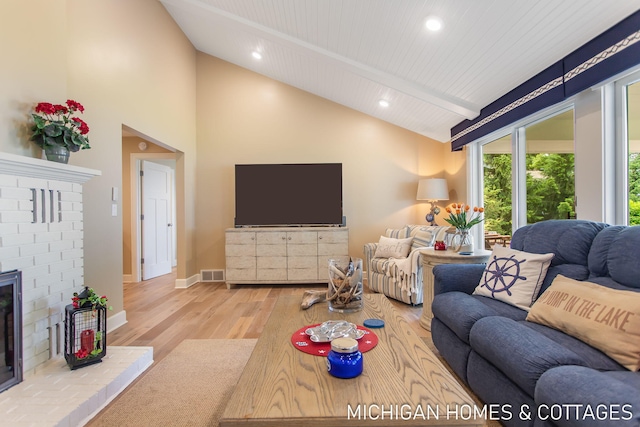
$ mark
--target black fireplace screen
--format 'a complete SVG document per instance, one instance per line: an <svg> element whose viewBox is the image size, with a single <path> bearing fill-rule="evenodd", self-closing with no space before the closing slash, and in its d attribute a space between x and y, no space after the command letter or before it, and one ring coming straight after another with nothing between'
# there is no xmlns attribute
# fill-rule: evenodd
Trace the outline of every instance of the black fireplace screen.
<svg viewBox="0 0 640 427"><path fill-rule="evenodd" d="M0 342L0 351L4 352L3 357L0 357L0 391L3 391L12 386L22 381L22 320L21 316L22 304L21 279L21 272L16 271L0 273Z"/></svg>

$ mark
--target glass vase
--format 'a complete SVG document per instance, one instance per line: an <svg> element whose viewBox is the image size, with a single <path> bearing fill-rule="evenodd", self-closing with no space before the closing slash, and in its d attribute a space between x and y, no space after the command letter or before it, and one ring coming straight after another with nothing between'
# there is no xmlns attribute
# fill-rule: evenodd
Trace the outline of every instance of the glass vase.
<svg viewBox="0 0 640 427"><path fill-rule="evenodd" d="M474 251L474 246L473 237L470 233L470 229L457 229L455 235L453 239L453 250L457 252L462 252L469 253Z"/></svg>
<svg viewBox="0 0 640 427"><path fill-rule="evenodd" d="M362 260L358 258L352 258L347 262L342 262L333 259L329 260L329 276L327 298L329 310L334 312L347 313L362 310L363 306Z"/></svg>

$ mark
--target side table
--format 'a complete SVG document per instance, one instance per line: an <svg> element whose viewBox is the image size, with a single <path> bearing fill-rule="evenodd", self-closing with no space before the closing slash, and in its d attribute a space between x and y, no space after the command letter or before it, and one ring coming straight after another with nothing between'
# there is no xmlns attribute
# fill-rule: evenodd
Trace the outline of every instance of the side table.
<svg viewBox="0 0 640 427"><path fill-rule="evenodd" d="M491 251L481 250L477 250L469 255L462 255L457 252L451 250L441 251L437 251L432 248L428 248L420 251L421 261L423 269L423 309L420 321L420 325L427 330L431 331L431 321L433 317L432 307L431 307L434 297L434 284L433 269L436 265L445 264L486 264L491 254Z"/></svg>

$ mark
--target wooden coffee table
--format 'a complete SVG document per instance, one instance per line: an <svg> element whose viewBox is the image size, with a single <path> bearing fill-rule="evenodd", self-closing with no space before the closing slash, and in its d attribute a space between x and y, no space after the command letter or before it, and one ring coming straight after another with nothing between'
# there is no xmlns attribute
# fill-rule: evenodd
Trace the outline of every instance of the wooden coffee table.
<svg viewBox="0 0 640 427"><path fill-rule="evenodd" d="M305 311L300 308L301 296L280 296L220 420L220 427L239 426L343 426L484 425L484 420L466 420L455 417L451 411L474 409L474 401L464 390L402 317L382 294L365 294L365 310L347 315L329 312L326 303L317 304ZM379 318L385 320L385 328L373 329L379 339L379 344L364 354L364 374L352 379L333 378L327 371L326 358L303 353L292 346L290 337L300 327L333 319L343 319L361 325L367 318ZM403 419L421 413L425 417Z"/></svg>

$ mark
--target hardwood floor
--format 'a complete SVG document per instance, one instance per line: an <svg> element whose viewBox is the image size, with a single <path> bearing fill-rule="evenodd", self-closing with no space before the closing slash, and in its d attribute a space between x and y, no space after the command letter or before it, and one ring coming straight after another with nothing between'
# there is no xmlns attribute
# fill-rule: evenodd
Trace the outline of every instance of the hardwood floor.
<svg viewBox="0 0 640 427"><path fill-rule="evenodd" d="M278 296L285 294L300 295L307 289L326 289L320 285L299 286L295 285L238 285L227 290L225 283L199 283L187 289L175 289L176 272L150 280L124 285L124 307L126 311L128 323L108 334L108 345L119 346L152 346L154 350L154 359L156 363L163 358L184 339L231 339L258 338ZM418 325L422 307L412 307L397 301L390 300L394 306L407 320L418 336L430 338L430 333Z"/></svg>
<svg viewBox="0 0 640 427"><path fill-rule="evenodd" d="M173 273L143 282L124 284L124 307L126 311L128 323L108 334L108 345L117 346L153 346L154 365L164 358L184 339L246 339L259 337L278 297L284 294L300 295L301 301L303 292L308 289L326 289L326 286L316 285L303 286L287 285L270 286L260 285L242 285L227 289L225 283L199 283L187 289L175 289L176 273ZM419 337L426 338L425 343L435 351L431 339L431 334L420 326L419 321L423 306L415 307L390 299L391 304L399 311ZM500 422L490 421L485 424L486 427L500 427ZM85 427L92 427L100 417L99 413L95 418L87 423ZM478 405L483 405L464 384ZM132 385L145 375L143 373ZM365 292L369 292L365 284Z"/></svg>

